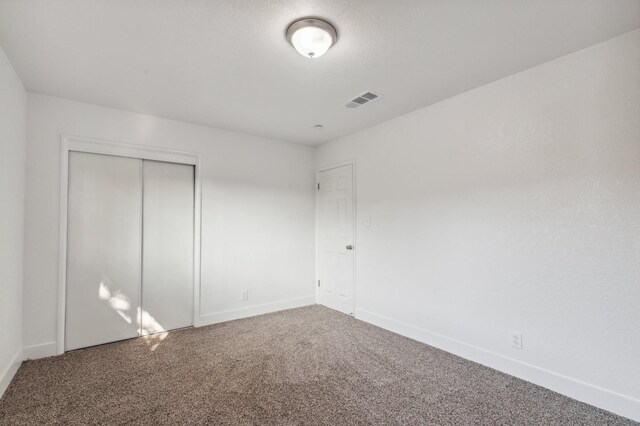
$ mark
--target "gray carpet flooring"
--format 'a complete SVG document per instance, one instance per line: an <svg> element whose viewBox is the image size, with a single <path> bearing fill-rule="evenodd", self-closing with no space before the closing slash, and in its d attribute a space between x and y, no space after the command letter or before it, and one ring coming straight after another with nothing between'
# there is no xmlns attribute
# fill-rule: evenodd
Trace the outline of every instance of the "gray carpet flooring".
<svg viewBox="0 0 640 426"><path fill-rule="evenodd" d="M526 382L384 330L320 306L311 306L195 329L180 330L163 336L136 339L70 352L64 355L23 363L0 403L0 421L1 425L46 424L92 425L97 424L122 425L237 424L320 425L397 424L516 425L629 424L633 422Z"/></svg>

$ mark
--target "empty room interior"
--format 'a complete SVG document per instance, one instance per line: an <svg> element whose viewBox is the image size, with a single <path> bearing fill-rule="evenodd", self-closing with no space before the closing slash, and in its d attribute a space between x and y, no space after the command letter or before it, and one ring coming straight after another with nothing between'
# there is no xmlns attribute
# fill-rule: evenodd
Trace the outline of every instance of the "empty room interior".
<svg viewBox="0 0 640 426"><path fill-rule="evenodd" d="M0 425L497 425L628 425L640 423L640 0L0 0Z"/></svg>

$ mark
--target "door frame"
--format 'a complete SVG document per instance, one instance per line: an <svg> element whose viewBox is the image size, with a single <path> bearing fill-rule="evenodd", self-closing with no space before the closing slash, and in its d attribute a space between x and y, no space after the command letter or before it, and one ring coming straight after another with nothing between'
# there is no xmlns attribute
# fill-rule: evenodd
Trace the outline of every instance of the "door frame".
<svg viewBox="0 0 640 426"><path fill-rule="evenodd" d="M357 252L358 252L356 212L357 212L357 206L356 202L357 198L356 171L356 159L346 161L325 166L316 169L315 178L315 186L314 190L316 194L315 199L315 238L316 242L315 247L316 251L315 262L315 280L314 284L315 288L316 303L319 303L319 288L318 284L320 273L320 206L320 192L318 188L320 173L348 165L352 165L353 199L353 216L352 220L353 226L353 293L353 312L352 316L356 318L357 296Z"/></svg>
<svg viewBox="0 0 640 426"><path fill-rule="evenodd" d="M80 152L168 162L194 166L194 218L193 307L193 326L198 328L200 313L201 262L201 155L197 153L186 152L161 148L145 145L138 145L62 134L61 139L60 189L59 250L57 342L57 355L65 353L66 306L67 252L68 199L69 179L69 152Z"/></svg>

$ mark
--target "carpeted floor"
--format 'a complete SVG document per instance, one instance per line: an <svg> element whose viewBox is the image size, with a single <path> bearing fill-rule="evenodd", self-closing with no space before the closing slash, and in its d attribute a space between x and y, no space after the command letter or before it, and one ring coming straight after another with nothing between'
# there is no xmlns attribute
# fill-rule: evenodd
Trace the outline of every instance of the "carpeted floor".
<svg viewBox="0 0 640 426"><path fill-rule="evenodd" d="M384 330L320 306L311 306L195 329L188 329L146 339L142 338L70 352L62 356L26 362L22 365L0 403L0 425L41 424L177 425L182 424L321 424L332 425L385 424L491 425L556 424L628 424L632 422L542 388Z"/></svg>

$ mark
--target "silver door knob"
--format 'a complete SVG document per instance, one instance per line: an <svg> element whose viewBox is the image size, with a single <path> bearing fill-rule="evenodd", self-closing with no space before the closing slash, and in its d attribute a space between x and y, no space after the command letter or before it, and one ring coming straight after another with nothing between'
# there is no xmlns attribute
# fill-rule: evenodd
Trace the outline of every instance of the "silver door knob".
<svg viewBox="0 0 640 426"><path fill-rule="evenodd" d="M347 245L346 248L348 250L352 250L353 248L353 246L351 245Z"/></svg>

